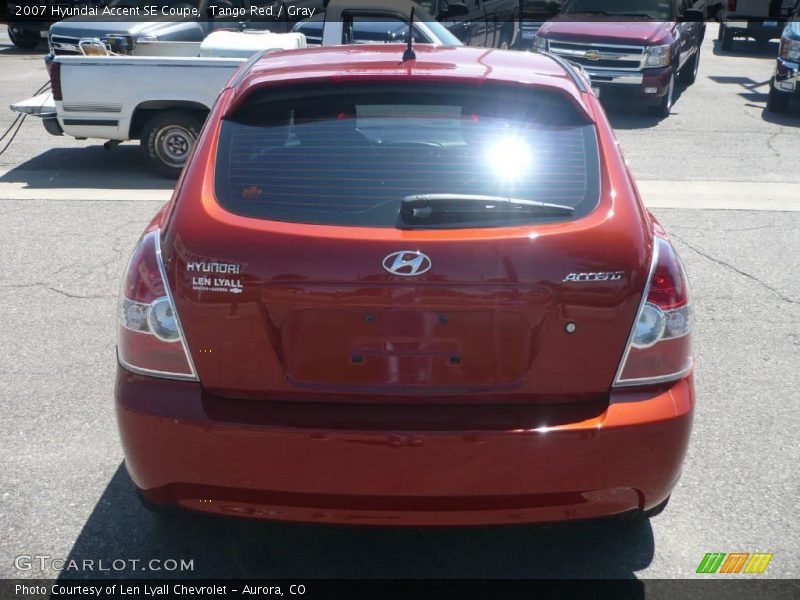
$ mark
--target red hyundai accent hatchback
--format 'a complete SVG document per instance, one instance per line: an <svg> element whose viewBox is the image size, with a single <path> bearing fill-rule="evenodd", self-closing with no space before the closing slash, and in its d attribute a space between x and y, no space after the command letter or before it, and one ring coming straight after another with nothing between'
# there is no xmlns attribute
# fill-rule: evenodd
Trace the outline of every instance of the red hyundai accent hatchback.
<svg viewBox="0 0 800 600"><path fill-rule="evenodd" d="M156 215L136 247L124 277L119 314L117 413L128 469L146 505L269 519L366 524L450 525L557 521L623 513L651 515L663 508L679 476L690 433L693 407L689 293L684 271L662 228L643 206L603 110L580 74L554 56L517 52L418 45L415 59L402 61L403 46L381 45L278 52L246 64L219 95L171 201Z"/></svg>

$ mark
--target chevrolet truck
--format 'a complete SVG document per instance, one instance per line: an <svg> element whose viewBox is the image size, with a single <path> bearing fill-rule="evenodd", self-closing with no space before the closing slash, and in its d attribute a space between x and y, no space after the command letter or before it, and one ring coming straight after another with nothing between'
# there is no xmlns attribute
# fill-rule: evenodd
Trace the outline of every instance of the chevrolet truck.
<svg viewBox="0 0 800 600"><path fill-rule="evenodd" d="M534 49L551 53L582 66L596 92L619 91L631 94L658 116L664 119L671 113L677 81L687 85L694 83L698 72L701 46L705 33L706 2L687 0L568 0L560 14L540 28L534 41Z"/></svg>

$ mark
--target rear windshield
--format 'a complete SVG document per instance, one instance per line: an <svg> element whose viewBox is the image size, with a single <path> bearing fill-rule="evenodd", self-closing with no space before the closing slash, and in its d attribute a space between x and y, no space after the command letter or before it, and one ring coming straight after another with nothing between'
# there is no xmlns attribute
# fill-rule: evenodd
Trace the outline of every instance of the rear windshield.
<svg viewBox="0 0 800 600"><path fill-rule="evenodd" d="M342 84L281 91L267 89L250 98L232 117L222 122L216 165L216 192L219 202L231 212L250 217L299 223L373 227L424 228L488 227L571 220L585 215L596 206L599 196L598 150L595 127L565 98L558 93L505 86L428 86L418 85L352 86Z"/></svg>

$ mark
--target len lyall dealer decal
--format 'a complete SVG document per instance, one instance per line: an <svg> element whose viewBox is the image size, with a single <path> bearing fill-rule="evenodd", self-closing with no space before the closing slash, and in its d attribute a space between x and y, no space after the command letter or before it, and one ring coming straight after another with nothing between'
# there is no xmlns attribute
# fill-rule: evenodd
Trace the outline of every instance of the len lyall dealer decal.
<svg viewBox="0 0 800 600"><path fill-rule="evenodd" d="M191 275L193 291L206 291L238 294L243 292L242 281L240 277L241 265L236 263L230 263L210 261L189 261L187 265L187 270Z"/></svg>

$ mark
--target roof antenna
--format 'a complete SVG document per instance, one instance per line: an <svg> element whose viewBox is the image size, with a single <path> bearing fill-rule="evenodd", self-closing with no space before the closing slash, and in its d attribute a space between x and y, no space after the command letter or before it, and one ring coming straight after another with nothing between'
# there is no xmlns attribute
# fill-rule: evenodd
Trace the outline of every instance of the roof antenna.
<svg viewBox="0 0 800 600"><path fill-rule="evenodd" d="M415 13L415 7L412 6L410 14L409 26L407 38L407 45L402 58L402 62L404 62L416 59L416 55L414 50L412 46L413 38L414 19Z"/></svg>

